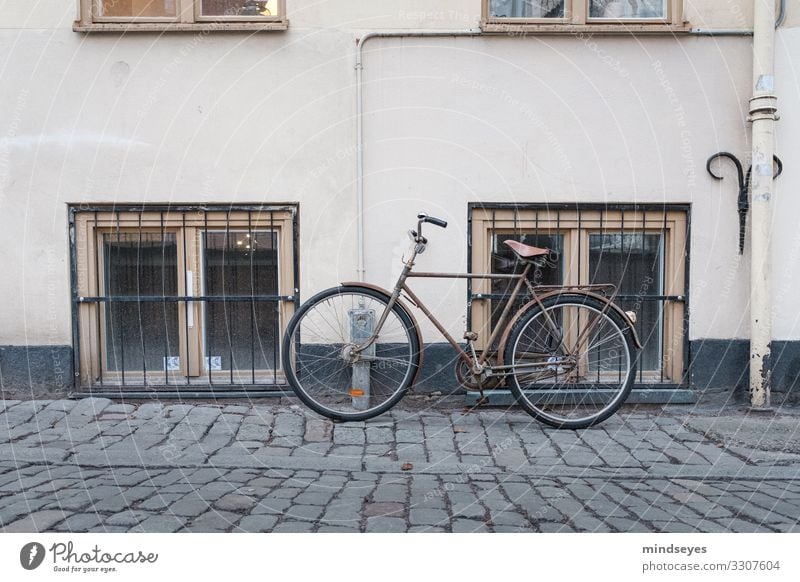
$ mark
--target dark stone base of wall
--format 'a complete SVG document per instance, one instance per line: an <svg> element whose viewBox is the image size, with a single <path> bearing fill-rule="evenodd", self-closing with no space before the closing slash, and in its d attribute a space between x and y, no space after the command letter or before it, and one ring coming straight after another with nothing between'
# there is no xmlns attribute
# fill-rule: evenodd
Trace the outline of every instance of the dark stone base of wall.
<svg viewBox="0 0 800 582"><path fill-rule="evenodd" d="M691 387L702 399L715 401L722 400L743 404L749 401L749 340L730 340L706 339L690 341L690 355L689 382ZM774 341L771 346L773 367L771 381L772 404L777 406L785 402L791 403L800 401L800 341Z"/></svg>
<svg viewBox="0 0 800 582"><path fill-rule="evenodd" d="M48 398L66 396L72 389L72 351L71 346L0 346L0 389L6 398ZM749 341L705 339L690 341L690 364L685 380L701 401L720 403L746 403L748 399L749 369ZM772 401L775 406L787 402L800 402L800 341L775 341L772 346L773 369L772 378ZM432 343L426 345L423 367L415 389L419 394L440 391L444 394L460 394L462 389L457 385L454 372L457 356L448 343Z"/></svg>
<svg viewBox="0 0 800 582"><path fill-rule="evenodd" d="M49 398L65 396L72 388L73 353L71 346L59 345L47 346L0 346L0 389L6 398L30 399L35 398Z"/></svg>

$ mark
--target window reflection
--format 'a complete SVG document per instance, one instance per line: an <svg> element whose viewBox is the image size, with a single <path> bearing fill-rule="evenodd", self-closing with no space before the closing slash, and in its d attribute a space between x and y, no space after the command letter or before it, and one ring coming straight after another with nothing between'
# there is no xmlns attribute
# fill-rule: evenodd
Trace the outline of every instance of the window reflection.
<svg viewBox="0 0 800 582"><path fill-rule="evenodd" d="M235 16L268 17L279 15L279 11L278 0L202 0L202 14L205 16Z"/></svg>
<svg viewBox="0 0 800 582"><path fill-rule="evenodd" d="M564 0L490 0L490 14L492 17L525 18L564 18Z"/></svg>
<svg viewBox="0 0 800 582"><path fill-rule="evenodd" d="M666 2L663 0L589 0L589 17L596 18L627 19L650 18L666 18Z"/></svg>

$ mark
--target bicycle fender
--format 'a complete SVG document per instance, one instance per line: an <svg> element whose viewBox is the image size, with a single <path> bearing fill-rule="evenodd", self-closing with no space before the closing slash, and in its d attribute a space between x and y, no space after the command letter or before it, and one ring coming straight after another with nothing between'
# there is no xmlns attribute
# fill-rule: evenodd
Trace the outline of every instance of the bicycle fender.
<svg viewBox="0 0 800 582"><path fill-rule="evenodd" d="M421 330L416 319L410 309L398 298L395 304L409 317L417 336L420 353L418 368L414 377L409 387L413 387L416 383L422 370L424 362L424 345ZM391 293L387 290L377 285L361 282L341 282L339 286L346 287L359 287L369 289L385 296L388 301L391 297Z"/></svg>
<svg viewBox="0 0 800 582"><path fill-rule="evenodd" d="M510 321L501 337L498 347L498 362L502 364L501 360L503 356L508 338L513 327L525 312L531 307L538 306L538 302L542 301L556 295L562 294L567 295L581 295L591 297L609 305L609 307L618 313L626 324L637 350L641 351L643 347L638 336L637 331L625 312L617 305L604 296L599 294L588 291L572 292L565 293L562 291L554 290L538 296L538 301L534 299L523 305Z"/></svg>

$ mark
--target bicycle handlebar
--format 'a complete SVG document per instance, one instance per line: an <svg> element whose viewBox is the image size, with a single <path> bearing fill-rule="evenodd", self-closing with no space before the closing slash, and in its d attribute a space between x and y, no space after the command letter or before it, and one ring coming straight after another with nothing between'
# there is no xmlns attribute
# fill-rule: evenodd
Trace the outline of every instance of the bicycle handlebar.
<svg viewBox="0 0 800 582"><path fill-rule="evenodd" d="M418 214L418 218L421 223L429 223L438 226L442 228L446 228L448 223L444 220L430 216L423 213Z"/></svg>

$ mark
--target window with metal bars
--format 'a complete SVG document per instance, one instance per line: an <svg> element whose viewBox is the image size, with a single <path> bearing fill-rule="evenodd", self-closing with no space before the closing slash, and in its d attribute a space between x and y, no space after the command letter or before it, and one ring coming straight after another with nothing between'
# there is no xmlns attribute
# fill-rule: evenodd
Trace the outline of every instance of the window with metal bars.
<svg viewBox="0 0 800 582"><path fill-rule="evenodd" d="M644 347L640 357L637 379L640 384L682 383L686 358L686 317L688 246L688 207L681 205L574 205L562 204L536 205L483 204L470 206L470 268L475 272L514 273L522 268L503 241L510 239L551 250L547 264L529 275L535 285L568 285L611 284L617 286L613 300L625 310L636 312L636 328ZM470 280L469 291L471 329L479 332L479 337L488 337L489 324L495 324L510 292L505 281ZM517 299L519 309L530 297Z"/></svg>
<svg viewBox="0 0 800 582"><path fill-rule="evenodd" d="M72 238L74 341L78 388L87 389L122 390L149 387L191 391L281 385L285 382L280 366L280 340L283 328L296 306L297 259L296 244L297 208L292 206L168 207L123 207L71 208L70 225Z"/></svg>

